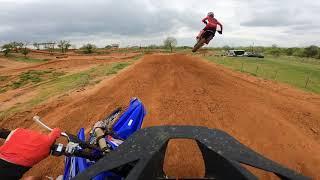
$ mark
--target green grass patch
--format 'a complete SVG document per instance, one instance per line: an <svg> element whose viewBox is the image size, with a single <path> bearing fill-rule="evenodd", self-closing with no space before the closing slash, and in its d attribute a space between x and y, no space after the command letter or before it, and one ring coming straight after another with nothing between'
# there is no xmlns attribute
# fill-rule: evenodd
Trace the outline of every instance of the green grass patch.
<svg viewBox="0 0 320 180"><path fill-rule="evenodd" d="M7 91L7 88L5 87L0 87L0 93L3 93Z"/></svg>
<svg viewBox="0 0 320 180"><path fill-rule="evenodd" d="M317 61L309 59L305 59L294 57L281 56L279 57L267 57L263 59L256 58L240 57L207 57L208 60L235 70L250 74L254 76L261 77L265 79L269 79L278 81L286 83L292 85L301 89L317 93L320 93L320 65Z"/></svg>
<svg viewBox="0 0 320 180"><path fill-rule="evenodd" d="M98 83L101 81L101 77L109 76L118 72L131 64L131 62L123 62L119 63L115 63L107 65L101 65L97 67L81 72L62 76L58 76L50 81L46 82L40 86L41 88L40 92L31 100L25 103L20 104L4 111L0 111L0 120L5 119L16 113L29 109L39 104L44 102L48 99L57 95L60 95L71 90L72 90L89 85L93 85ZM35 77L32 76L35 74L44 74L42 73L54 74L55 72L48 71L46 72L30 72L26 74L21 75L24 79L37 81ZM23 83L23 81L16 84Z"/></svg>
<svg viewBox="0 0 320 180"><path fill-rule="evenodd" d="M17 106L14 106L4 111L0 111L0 121L4 119L6 119L16 113L21 111L21 107Z"/></svg>
<svg viewBox="0 0 320 180"><path fill-rule="evenodd" d="M0 81L4 81L8 79L9 76L0 76Z"/></svg>
<svg viewBox="0 0 320 180"><path fill-rule="evenodd" d="M47 84L42 87L40 93L34 98L31 101L27 102L31 107L35 105L39 104L44 101L51 97L67 91L78 87L87 85L89 82L90 78L88 74L84 72L82 73L78 73L64 76L51 81Z"/></svg>
<svg viewBox="0 0 320 180"><path fill-rule="evenodd" d="M108 55L112 53L108 51L107 51L96 51L95 54L100 55Z"/></svg>
<svg viewBox="0 0 320 180"><path fill-rule="evenodd" d="M48 59L40 59L30 58L26 57L28 58L22 57L15 57L14 60L17 61L31 63L37 63L46 62L50 60Z"/></svg>
<svg viewBox="0 0 320 180"><path fill-rule="evenodd" d="M0 88L0 94L5 92L9 89L8 88L7 86L3 86L1 87ZM9 77L10 76L0 76L0 82L5 82Z"/></svg>
<svg viewBox="0 0 320 180"><path fill-rule="evenodd" d="M52 81L51 81L42 88L43 90L33 99L29 102L28 102L30 106L33 106L39 104L43 102L49 98L63 93L72 90L92 84L96 84L101 81L96 78L107 76L114 74L118 73L117 72L131 64L130 62L123 62L121 63L114 63L110 65L101 65L97 67L81 72L73 74L60 77Z"/></svg>
<svg viewBox="0 0 320 180"><path fill-rule="evenodd" d="M138 55L133 58L134 61L140 60L144 55L144 54L148 54L149 53L144 53L139 55ZM151 54L151 53L150 52L150 54Z"/></svg>
<svg viewBox="0 0 320 180"><path fill-rule="evenodd" d="M42 71L38 70L29 70L29 71L21 73L19 76L19 80L12 82L10 86L14 89L16 89L24 86L31 83L32 84L37 84L43 81L43 80L52 79L56 78L65 74L66 73L60 72L58 72L51 70Z"/></svg>

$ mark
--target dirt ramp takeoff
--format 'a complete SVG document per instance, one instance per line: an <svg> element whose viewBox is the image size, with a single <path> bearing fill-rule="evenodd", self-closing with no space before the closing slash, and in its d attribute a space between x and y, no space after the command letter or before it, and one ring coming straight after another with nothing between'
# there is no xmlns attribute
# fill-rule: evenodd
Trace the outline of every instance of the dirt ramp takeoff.
<svg viewBox="0 0 320 180"><path fill-rule="evenodd" d="M159 125L195 125L221 129L232 135L241 142L269 158L309 176L319 178L320 166L320 135L316 133L320 131L320 101L318 96L306 94L302 92L293 90L286 93L274 91L274 89L244 76L230 71L195 57L176 54L177 55L153 55L147 56L133 66L127 69L109 81L104 82L96 92L62 102L57 102L37 110L43 115L49 125L60 127L74 133L81 127L89 128L95 121L117 106L126 106L131 97L139 97L144 103L148 113L143 125L145 127ZM192 141L182 140L171 141L165 161L164 171L170 176L183 177L195 177L204 175L204 167L199 150ZM53 157L42 162L31 170L28 174L39 175L56 175L62 172L62 158L58 163L57 158ZM262 179L274 178L270 175L253 169Z"/></svg>

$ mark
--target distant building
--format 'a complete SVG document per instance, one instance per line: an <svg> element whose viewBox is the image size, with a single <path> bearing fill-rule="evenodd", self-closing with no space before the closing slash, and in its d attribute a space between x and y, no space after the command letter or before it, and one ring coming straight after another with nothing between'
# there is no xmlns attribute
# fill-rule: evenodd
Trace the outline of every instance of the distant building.
<svg viewBox="0 0 320 180"><path fill-rule="evenodd" d="M245 50L229 50L226 52L226 56L244 56L245 52Z"/></svg>
<svg viewBox="0 0 320 180"><path fill-rule="evenodd" d="M111 44L111 48L117 48L115 49L119 48L120 45L118 44Z"/></svg>
<svg viewBox="0 0 320 180"><path fill-rule="evenodd" d="M227 50L225 54L226 56L239 57L253 57L264 58L264 55L260 53L249 52L245 52L245 50L228 50L228 52Z"/></svg>

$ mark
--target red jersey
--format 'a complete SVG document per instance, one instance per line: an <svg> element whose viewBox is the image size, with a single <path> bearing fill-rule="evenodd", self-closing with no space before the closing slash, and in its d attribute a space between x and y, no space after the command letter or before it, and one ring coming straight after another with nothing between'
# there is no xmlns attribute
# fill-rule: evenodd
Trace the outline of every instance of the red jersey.
<svg viewBox="0 0 320 180"><path fill-rule="evenodd" d="M212 28L216 29L218 24L219 26L220 24L221 30L222 32L223 27L221 23L216 19L209 16L205 17L202 21L203 22L208 25L205 27Z"/></svg>
<svg viewBox="0 0 320 180"><path fill-rule="evenodd" d="M27 167L31 167L45 158L49 155L51 147L55 140L60 136L61 130L56 128L48 135L42 134L35 131L19 128L10 134L4 144L0 148L0 158L11 163Z"/></svg>

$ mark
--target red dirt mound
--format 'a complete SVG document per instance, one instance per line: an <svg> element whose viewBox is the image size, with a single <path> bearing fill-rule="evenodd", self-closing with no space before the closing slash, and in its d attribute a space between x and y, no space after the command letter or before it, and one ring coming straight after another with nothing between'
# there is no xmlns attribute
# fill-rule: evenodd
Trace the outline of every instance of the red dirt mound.
<svg viewBox="0 0 320 180"><path fill-rule="evenodd" d="M70 132L75 133L81 127L89 128L93 123L117 106L126 106L131 97L139 97L144 102L148 113L144 122L143 126L168 125L195 125L221 129L227 132L246 145L269 158L314 178L319 178L320 166L320 122L320 96L305 93L292 89L279 92L275 90L275 86L280 88L283 86L272 83L262 83L258 80L223 68L194 57L182 55L154 55L146 57L117 76L104 82L99 89L86 95L73 96L35 109L31 112L23 113L8 120L0 125L12 128L17 126L36 127L29 119L36 113L40 114L50 126L62 128ZM186 140L176 140L170 144L164 167L165 171L169 176L186 177L202 176L204 172L203 162L200 157L200 153L194 142ZM63 158L50 157L33 168L28 174L43 176L47 175L51 176L61 174L63 169ZM254 170L263 179L274 178L271 175Z"/></svg>

